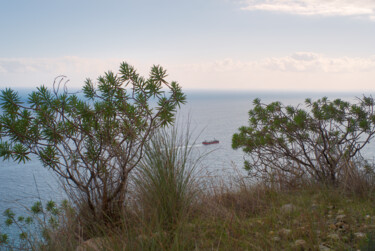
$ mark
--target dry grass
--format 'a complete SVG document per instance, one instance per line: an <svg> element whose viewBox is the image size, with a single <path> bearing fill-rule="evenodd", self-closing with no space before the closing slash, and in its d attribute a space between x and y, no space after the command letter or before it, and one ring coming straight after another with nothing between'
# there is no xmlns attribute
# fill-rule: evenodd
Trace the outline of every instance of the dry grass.
<svg viewBox="0 0 375 251"><path fill-rule="evenodd" d="M80 214L71 208L66 208L61 217L61 225L57 230L49 232L49 242L34 249L39 250L358 250L375 250L375 186L373 173L363 168L357 169L353 166L341 175L340 186L332 187L314 183L309 181L292 181L281 175L272 182L251 182L238 171L234 171L232 176L223 178L206 176L198 181L189 175L191 183L186 188L193 189L195 193L186 193L187 197L183 197L184 193L177 189L182 186L171 186L170 173L165 173L162 164L156 173L151 174L135 186L136 190L131 193L127 211L123 213L122 220L115 228L112 226L94 225L95 231L86 232L86 228L80 225ZM155 183L155 175L164 175L162 179ZM170 199L163 201L163 196ZM181 199L186 199L181 205Z"/></svg>

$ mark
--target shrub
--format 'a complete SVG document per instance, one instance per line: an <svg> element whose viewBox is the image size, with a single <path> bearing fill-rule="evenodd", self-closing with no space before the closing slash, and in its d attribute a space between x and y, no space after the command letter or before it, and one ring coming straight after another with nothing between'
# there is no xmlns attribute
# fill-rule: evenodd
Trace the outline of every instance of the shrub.
<svg viewBox="0 0 375 251"><path fill-rule="evenodd" d="M185 96L176 82L168 83L165 79L167 75L165 70L159 66L152 67L149 78L145 79L138 74L133 67L126 63L122 63L118 75L109 72L99 78L97 87L89 78L82 89L83 98L76 94L69 93L63 86L65 79L55 82L53 91L43 86L30 94L27 102L22 102L18 94L11 89L6 89L1 92L0 103L2 114L0 118L0 156L6 159L22 162L29 160L30 153L36 155L44 166L53 170L60 178L64 179L69 187L87 206L91 221L98 220L112 221L117 219L124 208L126 188L129 174L137 165L143 155L144 145L158 128L172 124L177 107L185 102Z"/></svg>
<svg viewBox="0 0 375 251"><path fill-rule="evenodd" d="M287 176L291 179L311 178L315 181L330 184L338 184L338 179L344 169L350 166L360 154L360 150L375 136L375 122L374 101L372 97L364 97L354 104L338 99L331 101L324 97L314 102L306 98L306 108L286 106L278 102L263 105L259 99L254 99L254 108L249 111L249 126L241 127L238 133L233 135L232 144L233 149L241 148L250 157L245 163L246 170L256 177L270 180L277 175Z"/></svg>

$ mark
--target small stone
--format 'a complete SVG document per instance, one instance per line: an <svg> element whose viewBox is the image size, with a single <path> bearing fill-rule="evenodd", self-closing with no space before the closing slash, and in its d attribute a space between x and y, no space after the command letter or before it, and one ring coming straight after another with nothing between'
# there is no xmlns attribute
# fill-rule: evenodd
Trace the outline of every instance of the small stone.
<svg viewBox="0 0 375 251"><path fill-rule="evenodd" d="M340 220L341 221L345 219L346 217L346 215L342 214L336 216L336 220Z"/></svg>
<svg viewBox="0 0 375 251"><path fill-rule="evenodd" d="M332 250L328 247L324 245L320 244L319 246L319 250L322 251L329 251Z"/></svg>
<svg viewBox="0 0 375 251"><path fill-rule="evenodd" d="M332 233L333 234L329 234L327 237L333 240L339 240L340 238L338 234Z"/></svg>
<svg viewBox="0 0 375 251"><path fill-rule="evenodd" d="M286 229L284 228L282 229L278 232L282 235L286 236L290 235L291 231L290 229Z"/></svg>
<svg viewBox="0 0 375 251"><path fill-rule="evenodd" d="M371 216L370 215L366 215L365 218L367 220L371 219Z"/></svg>
<svg viewBox="0 0 375 251"><path fill-rule="evenodd" d="M271 239L271 240L275 242L279 242L281 240L280 237L276 236Z"/></svg>
<svg viewBox="0 0 375 251"><path fill-rule="evenodd" d="M357 238L361 238L359 239L364 238L367 237L365 236L367 235L361 232L356 232L355 234L354 232L354 236Z"/></svg>
<svg viewBox="0 0 375 251"><path fill-rule="evenodd" d="M318 209L318 205L316 204L312 204L311 206L311 210L315 211L316 210Z"/></svg>
<svg viewBox="0 0 375 251"><path fill-rule="evenodd" d="M287 204L283 205L280 209L282 213L287 214L292 213L295 209L296 211L296 207L292 204Z"/></svg>
<svg viewBox="0 0 375 251"><path fill-rule="evenodd" d="M340 238L340 236L339 235L335 233L330 233L332 234L328 234L327 237L333 240L339 240Z"/></svg>
<svg viewBox="0 0 375 251"><path fill-rule="evenodd" d="M299 239L295 241L295 246L297 246L302 247L306 245L306 241L302 239Z"/></svg>

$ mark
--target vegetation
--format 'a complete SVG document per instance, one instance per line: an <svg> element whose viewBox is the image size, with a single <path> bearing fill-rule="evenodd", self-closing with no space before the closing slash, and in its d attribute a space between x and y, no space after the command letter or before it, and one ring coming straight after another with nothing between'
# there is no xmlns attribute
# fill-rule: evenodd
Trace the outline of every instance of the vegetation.
<svg viewBox="0 0 375 251"><path fill-rule="evenodd" d="M375 105L373 97L364 97L358 100L358 103L354 104L338 99L331 101L325 98L313 102L309 99L306 100L306 109L290 106L285 106L278 102L274 102L268 105L264 104L258 99L254 99L254 107L249 112L249 126L241 127L238 133L233 136L233 149L242 148L244 152L248 153L249 159L244 163L248 173L261 179L272 179L276 176L284 176L294 180L300 180L313 179L318 182L323 183L337 185L339 180L356 161L356 157L360 155L360 151L375 135Z"/></svg>
<svg viewBox="0 0 375 251"><path fill-rule="evenodd" d="M193 148L189 145L194 144L190 139L191 136L188 129L181 135L175 126L174 128L160 130L145 147L145 154L140 163L139 167L136 171L134 179L135 185L136 197L139 202L142 217L149 220L149 227L170 233L174 231L180 227L186 220L191 209L191 206L195 199L198 191L196 179L197 165L199 162L199 156L193 157Z"/></svg>
<svg viewBox="0 0 375 251"><path fill-rule="evenodd" d="M102 230L100 235L86 235L80 232L74 217L62 214L60 220L64 219L59 228L48 232L49 242L34 242L28 250L86 250L142 250L297 250L374 250L375 212L375 195L369 192L362 196L352 192L341 189L316 185L302 185L298 189L290 188L277 189L268 187L263 184L253 185L248 184L246 177L233 179L234 184L223 185L221 181L212 181L210 190L200 191L190 206L189 214L175 222L179 226L168 233L167 228L159 227L155 224L160 218L155 213L159 210L152 211L145 218L145 212L129 208L129 213L121 228L110 228L103 225L96 226ZM142 197L136 203L145 203L144 208L149 210L151 203ZM208 177L205 182L210 182Z"/></svg>
<svg viewBox="0 0 375 251"><path fill-rule="evenodd" d="M133 67L126 63L122 63L118 75L109 72L99 78L97 87L89 78L85 83L83 90L83 99L76 94L71 94L62 86L64 78L56 82L52 91L43 86L30 94L25 104L16 92L10 89L2 90L0 97L0 104L2 111L0 118L0 156L4 159L12 159L19 162L24 162L30 159L29 154L37 155L44 166L50 168L60 177L64 179L69 187L69 192L73 191L83 206L87 205L88 221L92 222L98 220L117 221L125 205L126 187L130 172L135 168L143 156L144 146L158 128L172 124L177 107L185 102L185 96L176 82L168 83L165 79L167 75L165 70L159 66L152 67L149 78L145 79L138 74Z"/></svg>
<svg viewBox="0 0 375 251"><path fill-rule="evenodd" d="M177 106L185 102L185 97L177 83L168 84L164 79L167 73L160 67L153 67L148 80L138 76L133 68L123 63L117 76L110 72L99 78L98 88L88 79L83 89L83 97L59 90L63 80L51 91L42 86L30 95L28 102L22 103L18 94L9 89L2 91L0 102L3 113L0 118L0 156L20 162L29 160L29 154L36 154L45 167L50 168L66 181L66 191L71 197L59 207L53 201L36 203L29 209L29 215L19 216L9 209L4 212L7 226L15 225L19 230L19 243L11 241L4 228L0 227L0 249L11 250L252 250L375 250L375 176L374 167L365 162L358 161L361 149L374 137L375 129L374 99L363 97L356 105L340 100L330 101L324 98L314 102L307 100L305 109L283 105L277 102L266 105L255 99L250 115L250 125L233 136L233 147L242 149L251 156L245 168L259 179L255 182L247 176L211 177L198 172L198 164L201 157L193 152L189 129L182 134L172 126ZM161 88L167 86L168 93Z"/></svg>

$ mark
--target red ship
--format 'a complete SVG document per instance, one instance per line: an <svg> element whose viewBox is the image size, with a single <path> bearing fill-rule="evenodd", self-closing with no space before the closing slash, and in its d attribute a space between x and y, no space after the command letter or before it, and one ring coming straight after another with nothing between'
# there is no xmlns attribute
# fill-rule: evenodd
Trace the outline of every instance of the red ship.
<svg viewBox="0 0 375 251"><path fill-rule="evenodd" d="M202 142L203 145L218 144L219 142L220 141L215 139L211 141L206 141Z"/></svg>

